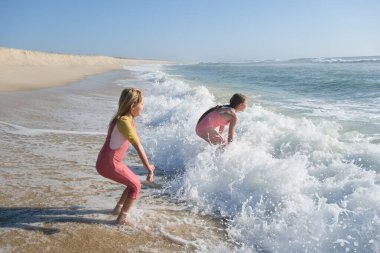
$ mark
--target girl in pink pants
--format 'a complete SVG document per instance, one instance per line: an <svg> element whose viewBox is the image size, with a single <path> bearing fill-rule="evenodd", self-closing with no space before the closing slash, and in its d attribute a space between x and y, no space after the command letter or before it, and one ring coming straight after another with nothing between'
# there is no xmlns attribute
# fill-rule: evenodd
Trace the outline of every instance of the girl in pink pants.
<svg viewBox="0 0 380 253"><path fill-rule="evenodd" d="M153 172L155 167L149 163L145 152L139 140L134 123L134 118L141 115L144 106L142 94L140 90L132 88L127 88L122 91L119 101L119 107L117 112L109 124L108 134L105 142L98 156L96 167L99 174L114 181L125 185L126 187L119 201L114 209L113 213L118 216L116 223L123 225L133 225L128 218L129 212L134 202L138 198L141 187L140 179L122 162L128 149L129 143L131 143L137 151L140 158L144 166L148 170L147 181L153 183Z"/></svg>

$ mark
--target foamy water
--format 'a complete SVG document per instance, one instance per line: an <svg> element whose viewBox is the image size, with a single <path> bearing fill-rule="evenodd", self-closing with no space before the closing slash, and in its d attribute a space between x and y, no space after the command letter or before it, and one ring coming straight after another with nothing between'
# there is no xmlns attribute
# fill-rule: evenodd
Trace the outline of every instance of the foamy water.
<svg viewBox="0 0 380 253"><path fill-rule="evenodd" d="M154 186L145 183L146 173L132 147L125 162L140 178L143 183L141 195L131 213L131 220L136 224L134 228L116 226L111 211L125 187L100 176L95 169L97 155L104 141L108 123L116 109L117 102L121 89L113 82L130 76L129 72L122 71L89 78L77 84L51 89L1 94L0 127L0 157L2 162L0 168L0 199L2 203L0 210L0 252L78 252L83 250L93 252L125 252L126 248L139 252L149 252L208 251L216 249L227 252L235 243L227 238L226 229L218 219L195 212L184 203L176 201L161 193L160 189L164 183L163 173L157 171ZM142 124L139 118L137 124ZM142 137L146 135L142 130Z"/></svg>
<svg viewBox="0 0 380 253"><path fill-rule="evenodd" d="M343 62L346 67L336 66L333 59L320 59L315 63L267 63L206 64L175 66L140 66L128 67L128 72L93 77L73 86L36 91L1 94L0 127L1 161L1 235L0 244L5 251L47 252L58 249L63 252L79 250L85 245L92 252L124 252L127 245L137 251L156 252L196 251L205 252L380 252L380 158L379 101L377 62L366 59L364 63L373 65L346 65L362 63ZM109 213L124 188L99 176L94 169L97 154L104 140L108 122L115 111L121 87L142 87L145 95L145 108L142 116L135 120L145 151L157 168L156 187L144 186L141 197L132 212L132 218L138 225L132 229L119 228L112 223L114 219ZM240 114L236 130L236 140L223 151L209 145L195 135L195 125L200 115L213 105L224 103L235 92L244 92L250 97L248 109ZM349 93L341 83L336 90L333 83L323 87L330 70L345 81L345 68L350 68L359 79L352 80ZM144 181L145 173L132 148L126 162ZM365 87L358 93L354 93L356 80L364 80ZM246 73L256 73L258 80Z"/></svg>
<svg viewBox="0 0 380 253"><path fill-rule="evenodd" d="M329 103L329 98L323 99L319 96L297 100L297 104L303 103L302 110L283 110L292 107L290 91L286 95L286 99L281 100L281 108L276 108L277 101L265 100L269 97L266 89L261 92L256 88L238 86L250 97L250 105L245 112L240 113L236 133L236 140L222 153L195 136L194 130L198 117L207 109L217 103L225 103L225 99L236 91L236 87L224 84L218 88L216 83L211 89L218 89L217 97L199 80L186 80L188 76L204 75L200 70L189 67L185 76L183 68L177 76L172 68L167 75L164 68L146 69L133 69L135 75L141 80L146 91L145 110L142 120L145 135L142 139L158 167L164 173L172 175L165 185L164 193L168 193L172 198L185 201L192 210L228 220L228 236L239 245L235 250L239 252L380 252L380 169L379 120L378 107L373 106L380 101L378 97L366 101L364 96L354 105L351 98L345 96L347 103L340 101ZM322 110L329 111L339 103L345 104L330 114L319 114ZM212 78L203 79L207 85L212 82ZM130 86L130 83L121 81L120 86ZM367 128L362 122L370 122ZM218 69L213 65L205 67Z"/></svg>

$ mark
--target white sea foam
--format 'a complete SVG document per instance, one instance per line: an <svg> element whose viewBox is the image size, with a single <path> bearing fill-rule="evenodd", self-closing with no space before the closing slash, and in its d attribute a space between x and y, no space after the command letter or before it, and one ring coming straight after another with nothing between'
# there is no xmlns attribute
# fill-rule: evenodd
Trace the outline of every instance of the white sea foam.
<svg viewBox="0 0 380 253"><path fill-rule="evenodd" d="M372 63L370 62L376 63L380 62L380 57L373 56L375 57L355 57L329 58L316 58L311 60L312 62L321 63Z"/></svg>
<svg viewBox="0 0 380 253"><path fill-rule="evenodd" d="M349 121L353 121L373 124L374 125L380 125L380 106L379 101L375 100L363 101L354 101L344 100L337 102L332 103L326 101L322 99L302 99L299 98L295 99L287 99L282 102L275 102L280 108L285 109L302 112L305 115L315 117L328 119L332 120Z"/></svg>
<svg viewBox="0 0 380 253"><path fill-rule="evenodd" d="M372 141L368 137L356 131L345 132L340 124L334 121L320 119L294 118L270 111L258 105L252 105L239 115L239 120L236 130L236 141L228 146L223 153L196 137L194 131L195 125L200 115L208 108L216 103L214 96L204 87L191 87L184 82L169 76L160 70L145 70L137 74L150 86L145 95L146 108L142 118L144 135L141 140L160 170L167 172L179 172L176 178L165 185L167 192L174 197L185 201L195 210L229 219L228 232L230 237L242 246L236 251L245 252L379 252L380 245L380 144Z"/></svg>
<svg viewBox="0 0 380 253"><path fill-rule="evenodd" d="M19 135L30 135L51 134L58 134L79 135L106 135L106 133L105 132L101 132L79 131L60 130L54 129L39 129L29 128L22 126L6 122L0 121L0 129L5 132L7 133Z"/></svg>

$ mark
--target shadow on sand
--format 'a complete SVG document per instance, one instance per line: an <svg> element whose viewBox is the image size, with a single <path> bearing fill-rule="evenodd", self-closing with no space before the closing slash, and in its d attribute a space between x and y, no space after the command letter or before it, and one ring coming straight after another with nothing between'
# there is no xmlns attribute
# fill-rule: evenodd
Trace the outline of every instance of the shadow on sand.
<svg viewBox="0 0 380 253"><path fill-rule="evenodd" d="M54 223L70 223L93 224L101 224L110 225L114 224L114 221L110 221L90 218L82 217L84 216L94 214L111 214L111 210L95 210L81 209L84 207L75 206L70 207L43 207L39 208L29 207L0 207L0 228L16 228L33 231L39 231L47 235L51 235L59 232L61 230L49 226ZM40 226L35 225L36 222Z"/></svg>

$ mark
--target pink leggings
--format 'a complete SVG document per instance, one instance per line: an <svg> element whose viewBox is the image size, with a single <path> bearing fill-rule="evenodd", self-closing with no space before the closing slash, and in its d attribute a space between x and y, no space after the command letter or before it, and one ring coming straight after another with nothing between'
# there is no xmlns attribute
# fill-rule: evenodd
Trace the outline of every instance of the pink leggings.
<svg viewBox="0 0 380 253"><path fill-rule="evenodd" d="M96 164L96 168L99 174L103 176L119 183L124 184L127 188L127 198L132 199L137 199L139 195L141 188L141 184L139 178L122 162L125 157L125 154L128 149L128 141L125 141L118 149L114 150L110 148L110 142L111 130L109 130L105 143L103 147L99 153L98 158ZM112 127L109 128L112 129L114 128Z"/></svg>
<svg viewBox="0 0 380 253"><path fill-rule="evenodd" d="M108 178L119 183L123 184L127 186L127 198L132 199L134 200L138 198L141 188L141 184L139 179L127 166L122 163L114 164L115 165L116 165L114 168L110 167L97 166L97 169L98 173L104 177Z"/></svg>

